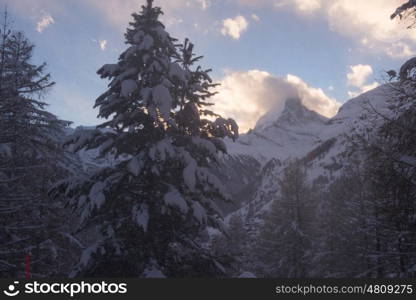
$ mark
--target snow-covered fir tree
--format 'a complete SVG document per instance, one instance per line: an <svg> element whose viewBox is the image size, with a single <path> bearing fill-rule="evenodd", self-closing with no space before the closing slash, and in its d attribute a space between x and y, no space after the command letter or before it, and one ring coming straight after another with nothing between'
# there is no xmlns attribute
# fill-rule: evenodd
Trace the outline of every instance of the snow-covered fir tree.
<svg viewBox="0 0 416 300"><path fill-rule="evenodd" d="M49 276L65 273L66 260L61 258L70 256L62 245L65 241L65 221L60 220L64 213L61 203L50 198L47 193L51 185L65 174L65 156L61 149L59 140L67 123L45 110L46 103L42 101L43 94L55 83L50 81L50 75L45 73L45 64L38 66L30 63L34 47L21 32L11 31L6 12L1 30L0 49L0 254L0 277L21 277L24 272L25 256L32 255L32 276Z"/></svg>
<svg viewBox="0 0 416 300"><path fill-rule="evenodd" d="M227 152L221 138L228 137L234 139L238 137L238 126L232 119L224 119L208 109L212 104L207 101L214 93L210 91L214 86L207 70L194 66L201 57L193 55L193 45L187 40L181 45L167 33L159 18L162 13L161 8L153 6L152 0L148 0L139 14L135 13L125 36L128 47L120 56L117 63L104 65L98 72L101 77L110 79L109 89L96 100L95 106L99 108L99 116L106 119L91 135L79 134L72 137L70 141L76 149L100 148L102 155L114 155L116 162L113 166L103 168L91 175L87 180L75 178L60 186L81 218L80 231L95 237L94 243L84 251L80 262L72 275L77 276L148 277L156 276L179 277L220 276L225 273L221 265L204 246L204 234L208 225L222 230L221 214L215 202L229 200L221 183L210 171L210 165L215 164L219 152Z"/></svg>

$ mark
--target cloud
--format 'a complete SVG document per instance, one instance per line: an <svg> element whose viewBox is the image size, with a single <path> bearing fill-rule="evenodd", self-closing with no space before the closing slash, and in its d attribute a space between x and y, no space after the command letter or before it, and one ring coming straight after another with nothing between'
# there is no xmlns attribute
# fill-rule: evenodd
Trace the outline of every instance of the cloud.
<svg viewBox="0 0 416 300"><path fill-rule="evenodd" d="M108 44L107 40L101 40L99 41L100 49L103 51L105 51L107 46L107 42Z"/></svg>
<svg viewBox="0 0 416 300"><path fill-rule="evenodd" d="M287 82L296 88L297 94L295 95L302 99L304 105L308 108L319 113L320 114L327 117L333 117L337 113L339 108L342 105L336 100L326 95L324 91L320 88L315 88L310 86L304 81L299 77L290 74L286 76Z"/></svg>
<svg viewBox="0 0 416 300"><path fill-rule="evenodd" d="M302 16L315 16L325 21L331 30L349 38L357 43L358 49L377 54L383 53L393 58L404 59L416 54L416 30L408 30L406 21L395 20L391 21L389 17L405 0L370 0L362 1L340 0L223 0L233 5L250 7L254 9L261 8L275 9L279 10L290 9ZM201 24L200 28L207 28L213 21L213 16L204 12L209 8L213 0L157 0L156 5L161 6L164 11L163 22L168 25L173 24L179 24L175 20L186 18L192 24L197 21ZM144 4L146 0L123 0L121 5L119 0L90 0L86 1L79 1L83 6L93 9L98 17L103 17L123 31L128 25L131 13L140 9L140 5ZM15 10L19 13L34 14L36 19L44 8L55 14L59 14L71 5L66 3L71 1L41 0L17 0L10 1L10 8ZM182 25L181 32L187 29L186 25Z"/></svg>
<svg viewBox="0 0 416 300"><path fill-rule="evenodd" d="M350 98L354 98L358 96L379 86L381 85L377 82L373 82L372 84L365 85L359 88L361 89L353 91L348 91L348 95Z"/></svg>
<svg viewBox="0 0 416 300"><path fill-rule="evenodd" d="M416 53L411 47L410 45L403 42L396 42L394 43L388 47L387 46L386 52L389 56L397 58L406 58L415 55Z"/></svg>
<svg viewBox="0 0 416 300"><path fill-rule="evenodd" d="M260 21L260 17L258 15L254 14L252 14L251 17L253 20L257 22Z"/></svg>
<svg viewBox="0 0 416 300"><path fill-rule="evenodd" d="M366 65L358 64L360 65L350 66L350 71L347 75L348 86L349 85L356 88L354 91L349 91L348 93L349 97L353 98L359 95L375 88L379 86L379 82L374 82L369 84L367 83L369 78L373 73L373 69L370 65Z"/></svg>
<svg viewBox="0 0 416 300"><path fill-rule="evenodd" d="M142 5L145 5L146 1L144 0L122 0L124 1L116 0L90 0L85 1L85 5L91 7L100 13L114 25L124 31L131 19L131 13L140 11ZM159 0L155 2L155 6L163 7L162 8L165 14L162 16L163 22L167 25L172 24L176 24L175 20L182 19L190 9L194 14L199 10L205 10L211 5L211 1L207 0L199 0L195 1L183 0Z"/></svg>
<svg viewBox="0 0 416 300"><path fill-rule="evenodd" d="M205 10L209 8L211 4L212 3L208 0L197 0L197 2L199 2L201 6L202 10Z"/></svg>
<svg viewBox="0 0 416 300"><path fill-rule="evenodd" d="M412 30L408 30L406 22L391 21L389 17L394 11L403 1L401 0L375 0L359 1L341 0L327 1L325 12L331 30L342 34L351 38L354 38L365 42L361 44L365 49L380 52L384 52L391 57L402 58L412 55L414 52L411 48L415 45L416 39L416 33Z"/></svg>
<svg viewBox="0 0 416 300"><path fill-rule="evenodd" d="M265 0L229 0L227 1L241 6L245 6L253 8L272 7L279 9L287 7L294 8L296 11L305 13L312 12L321 8L323 0Z"/></svg>
<svg viewBox="0 0 416 300"><path fill-rule="evenodd" d="M54 20L52 16L48 14L45 14L37 24L36 30L40 33L41 33L48 27L54 23Z"/></svg>
<svg viewBox="0 0 416 300"><path fill-rule="evenodd" d="M215 104L213 109L225 117L230 117L235 119L239 124L241 131L245 132L254 127L260 118L267 114L277 117L278 113L283 109L286 99L292 97L300 97L306 107L328 117L334 116L340 106L339 102L325 94L322 89L311 87L299 77L292 75L288 75L285 77L274 76L267 72L259 70L251 70L249 71L233 72L229 71L224 78L220 81L221 85L217 89L219 93L212 99Z"/></svg>
<svg viewBox="0 0 416 300"><path fill-rule="evenodd" d="M290 9L302 16L307 16L314 15L324 20L332 31L347 37L357 42L357 46L364 51L378 53L383 53L394 58L402 59L416 54L416 30L410 30L406 28L413 19L409 21L390 20L390 15L406 0L368 0L364 1L346 0L256 0L227 0L241 6L246 6L254 8L267 7L279 10L286 9Z"/></svg>
<svg viewBox="0 0 416 300"><path fill-rule="evenodd" d="M233 38L234 39L238 39L240 38L242 33L246 31L249 25L249 24L245 17L240 15L234 18L235 19L230 18L223 20L223 26L221 30L221 33L225 36L229 36Z"/></svg>
<svg viewBox="0 0 416 300"><path fill-rule="evenodd" d="M298 12L303 13L311 13L315 11L320 9L322 6L322 1L320 0L282 0L282 1L274 3L275 7L279 8L287 6L293 6Z"/></svg>
<svg viewBox="0 0 416 300"><path fill-rule="evenodd" d="M322 5L321 0L295 0L295 5L297 5L297 9L302 12L312 12L317 10L321 8Z"/></svg>
<svg viewBox="0 0 416 300"><path fill-rule="evenodd" d="M363 85L367 80L369 76L373 74L373 70L371 66L370 65L366 65L358 64L360 65L350 66L350 70L352 70L347 74L348 84L351 86L358 87L362 87Z"/></svg>

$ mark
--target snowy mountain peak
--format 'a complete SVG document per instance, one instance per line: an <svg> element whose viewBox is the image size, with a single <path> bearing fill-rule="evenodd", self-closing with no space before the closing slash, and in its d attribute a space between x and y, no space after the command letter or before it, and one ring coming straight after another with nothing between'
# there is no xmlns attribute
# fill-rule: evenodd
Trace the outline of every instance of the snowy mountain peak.
<svg viewBox="0 0 416 300"><path fill-rule="evenodd" d="M310 110L304 106L299 98L291 98L286 101L285 107L280 117L277 121L277 124L281 124L293 126L301 126L311 122L314 123L323 124L328 121L328 119L315 112Z"/></svg>
<svg viewBox="0 0 416 300"><path fill-rule="evenodd" d="M287 98L284 108L281 112L272 111L259 120L255 128L244 135L235 143L228 143L229 154L245 154L253 156L261 162L265 163L273 158L283 161L290 157L301 157L314 145L319 142L319 133L329 120L315 112L310 110L304 106L301 99L297 98Z"/></svg>
<svg viewBox="0 0 416 300"><path fill-rule="evenodd" d="M285 105L283 111L277 114L273 113L269 113L262 117L258 122L255 129L257 131L262 131L267 130L267 128L271 126L276 127L300 127L312 123L322 125L329 120L328 119L315 112L310 110L304 106L301 99L297 98L290 98L286 100Z"/></svg>

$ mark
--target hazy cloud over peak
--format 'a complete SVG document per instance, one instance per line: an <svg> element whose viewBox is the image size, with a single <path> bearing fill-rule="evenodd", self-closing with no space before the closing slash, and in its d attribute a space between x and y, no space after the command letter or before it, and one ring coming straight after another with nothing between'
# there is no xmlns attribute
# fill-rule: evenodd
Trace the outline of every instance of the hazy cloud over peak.
<svg viewBox="0 0 416 300"><path fill-rule="evenodd" d="M252 70L248 71L243 71L227 72L226 76L220 81L221 85L218 89L219 94L214 97L214 109L225 116L234 118L238 122L242 132L244 132L254 127L259 119L268 112L273 111L277 113L282 109L287 98L300 97L305 106L325 116L330 117L334 116L340 107L340 103L336 100L326 95L322 89L311 87L299 77L292 75L288 75L285 77L274 76L267 72L259 70Z"/></svg>

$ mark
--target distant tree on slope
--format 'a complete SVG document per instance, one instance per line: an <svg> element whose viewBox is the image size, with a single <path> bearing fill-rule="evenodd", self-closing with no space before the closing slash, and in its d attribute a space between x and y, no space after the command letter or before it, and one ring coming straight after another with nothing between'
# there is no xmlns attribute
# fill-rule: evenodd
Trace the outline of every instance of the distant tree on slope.
<svg viewBox="0 0 416 300"><path fill-rule="evenodd" d="M299 278L308 277L309 271L310 252L312 243L311 235L313 216L313 204L311 200L311 191L310 187L306 181L306 175L304 167L300 161L294 161L284 170L282 178L279 182L280 188L280 197L273 202L270 210L260 231L259 237L258 250L259 261L262 263L263 275L267 277L280 277Z"/></svg>

